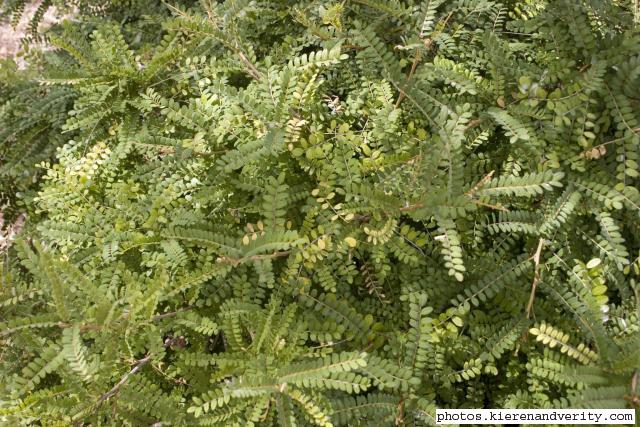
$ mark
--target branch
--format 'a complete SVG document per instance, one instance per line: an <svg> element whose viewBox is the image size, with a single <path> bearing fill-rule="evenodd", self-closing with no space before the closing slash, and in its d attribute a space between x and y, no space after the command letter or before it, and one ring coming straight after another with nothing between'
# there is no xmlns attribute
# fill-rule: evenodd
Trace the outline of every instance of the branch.
<svg viewBox="0 0 640 427"><path fill-rule="evenodd" d="M156 315L151 318L152 321L156 321L168 318L174 317L183 312L192 310L195 307L191 306L187 306L172 312L168 312ZM100 331L103 326L95 324L86 324L80 326L80 332L95 331ZM75 325L71 323L59 322L55 325L61 328L69 328ZM127 318L127 314L123 314L118 320L123 320Z"/></svg>
<svg viewBox="0 0 640 427"><path fill-rule="evenodd" d="M237 38L232 39L233 43L223 38L212 33L193 30L188 30L194 33L199 34L197 33L208 35L215 38L217 40L223 45L235 53L246 67L246 72L256 80L261 80L262 76L260 72L257 68L246 56L242 50L239 42ZM164 4L175 13L184 19L191 19L191 17L176 7L169 4L163 1ZM209 20L214 27L218 29L218 25L211 13L207 11ZM222 30L229 32L228 28L223 28ZM219 28L218 31L222 31Z"/></svg>
<svg viewBox="0 0 640 427"><path fill-rule="evenodd" d="M532 285L530 297L526 309L526 318L529 319L532 311L534 302L536 289L538 284L540 281L540 258L545 241L543 238L539 238L538 246L535 252L531 258L534 262L534 277Z"/></svg>
<svg viewBox="0 0 640 427"><path fill-rule="evenodd" d="M247 67L247 71L254 79L258 81L261 80L262 76L258 69L256 67L244 54L237 45L234 50L241 60L245 65Z"/></svg>
<svg viewBox="0 0 640 427"><path fill-rule="evenodd" d="M472 202L480 206L486 207L492 209L498 210L504 212L508 212L509 210L500 204L496 204L496 205L486 203L476 200L472 200Z"/></svg>
<svg viewBox="0 0 640 427"><path fill-rule="evenodd" d="M101 329L101 326L96 324L86 324L80 326L80 332L85 332L93 330L98 331ZM75 326L75 324L63 322L59 322L55 325L61 328L70 328Z"/></svg>
<svg viewBox="0 0 640 427"><path fill-rule="evenodd" d="M112 387L109 391L105 393L100 397L96 403L97 406L99 406L105 401L116 394L117 394L120 389L128 380L131 376L136 374L139 370L152 360L154 355L155 354L151 353L146 356L135 363L132 369L121 378L119 382ZM183 339L183 337L177 337L165 340L163 346L165 349L171 347L175 343Z"/></svg>
<svg viewBox="0 0 640 427"><path fill-rule="evenodd" d="M405 406L405 402L404 398L402 398L397 406L397 412L395 420L395 425L403 425L405 420L404 421L405 416L404 411Z"/></svg>
<svg viewBox="0 0 640 427"><path fill-rule="evenodd" d="M249 257L241 258L234 258L223 256L217 258L216 262L224 264L230 264L234 266L247 261L256 261L266 259L272 259L286 256L290 254L290 251L280 251L269 254L255 255Z"/></svg>
<svg viewBox="0 0 640 427"><path fill-rule="evenodd" d="M96 403L97 406L101 405L105 401L117 393L121 387L125 384L130 377L135 374L145 365L151 360L153 355L149 354L144 358L137 361L133 368L121 378L121 380L111 389L107 392L102 395Z"/></svg>
<svg viewBox="0 0 640 427"><path fill-rule="evenodd" d="M409 212L421 209L425 207L424 203L417 203L398 208L397 212L388 211L384 211L383 214L388 217L393 216L398 212L402 213ZM469 200L475 204L481 206L505 212L510 211L500 204L493 204L485 203L474 199ZM355 215L353 220L360 222L367 222L371 219L371 215Z"/></svg>
<svg viewBox="0 0 640 427"><path fill-rule="evenodd" d="M485 119L476 119L469 121L465 129L465 131L473 128L481 124L484 120Z"/></svg>
<svg viewBox="0 0 640 427"><path fill-rule="evenodd" d="M161 320L167 318L174 317L183 312L192 310L195 307L191 306L187 306L187 307L182 308L172 312L163 313L158 315L153 316L151 320L156 321Z"/></svg>
<svg viewBox="0 0 640 427"><path fill-rule="evenodd" d="M399 95L395 103L394 107L397 109L402 101L406 96L405 88L407 88L409 83L415 72L418 64L422 58L421 50L416 47L414 59L409 73L406 78L404 86L402 88L398 87ZM431 49L433 37L429 37L423 41L424 46L427 52ZM452 10L445 19L442 25L442 32L446 27L449 20L453 14Z"/></svg>
<svg viewBox="0 0 640 427"><path fill-rule="evenodd" d="M473 187L468 191L464 194L467 196L471 197L490 180L495 172L495 170L492 170L486 175Z"/></svg>
<svg viewBox="0 0 640 427"><path fill-rule="evenodd" d="M409 73L405 81L405 87L407 86L411 79L421 58L420 51L417 47L415 53L414 59ZM405 96L404 90L400 90L399 95L395 103L395 108L398 108Z"/></svg>

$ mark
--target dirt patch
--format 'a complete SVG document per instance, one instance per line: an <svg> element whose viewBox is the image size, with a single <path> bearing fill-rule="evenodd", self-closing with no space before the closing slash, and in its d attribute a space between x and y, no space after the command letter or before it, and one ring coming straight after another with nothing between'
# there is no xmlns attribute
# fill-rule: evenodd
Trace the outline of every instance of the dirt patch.
<svg viewBox="0 0 640 427"><path fill-rule="evenodd" d="M26 36L29 22L36 10L39 2L35 2L26 6L21 19L17 27L13 28L10 23L6 22L0 23L0 58L12 57L17 59L18 63L22 62L15 55L21 50L20 40ZM49 27L64 18L59 16L55 7L51 7L45 14L39 28L41 31Z"/></svg>

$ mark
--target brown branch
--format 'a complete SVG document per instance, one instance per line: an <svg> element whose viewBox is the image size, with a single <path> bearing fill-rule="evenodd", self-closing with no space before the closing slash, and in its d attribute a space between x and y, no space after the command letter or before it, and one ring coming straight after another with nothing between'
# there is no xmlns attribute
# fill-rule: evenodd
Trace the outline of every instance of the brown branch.
<svg viewBox="0 0 640 427"><path fill-rule="evenodd" d="M472 199L471 202L480 206L481 206L505 212L509 210L500 204L495 205L486 203L476 200ZM398 212L402 213L409 212L421 209L425 207L424 203L416 203L399 208ZM353 220L360 222L367 222L371 219L371 215L355 215ZM389 216L393 216L396 212L384 211L384 215Z"/></svg>
<svg viewBox="0 0 640 427"><path fill-rule="evenodd" d="M495 172L495 170L492 170L479 181L475 186L465 193L466 196L471 197L490 180Z"/></svg>
<svg viewBox="0 0 640 427"><path fill-rule="evenodd" d="M96 403L97 406L101 405L105 401L116 394L119 390L127 381L131 376L135 374L145 365L151 360L153 355L150 354L145 357L137 361L132 369L122 377L118 383L107 392L102 395Z"/></svg>
<svg viewBox="0 0 640 427"><path fill-rule="evenodd" d="M486 207L491 209L498 210L504 212L508 212L509 210L505 207L500 204L492 205L494 204L485 203L478 200L472 200L472 202L480 206Z"/></svg>
<svg viewBox="0 0 640 427"><path fill-rule="evenodd" d="M403 425L404 423L404 416L405 416L404 412L405 402L404 398L402 399L401 399L397 407L397 412L398 410L395 420L395 425Z"/></svg>
<svg viewBox="0 0 640 427"><path fill-rule="evenodd" d="M365 49L365 46L354 45L348 44L343 44L345 45L341 45L342 50L343 49L352 50L361 50Z"/></svg>
<svg viewBox="0 0 640 427"><path fill-rule="evenodd" d="M187 30L193 33L200 34L204 34L212 37L219 41L223 45L237 54L246 67L246 71L257 80L259 80L263 77L257 68L246 56L239 46L240 44L237 38L233 38L233 43L229 42L229 41L210 32L193 30ZM163 2L168 8L181 17L188 20L191 17L176 7L164 2ZM208 11L207 12L209 21L211 22L211 25L220 30L214 16ZM229 29L223 29L227 31Z"/></svg>
<svg viewBox="0 0 640 427"><path fill-rule="evenodd" d="M183 312L192 310L195 307L191 306L187 306L172 312L168 312L156 315L151 318L152 321L156 321L168 318L174 317ZM97 331L102 329L102 325L92 324L80 325L80 332ZM62 328L69 328L75 325L70 323L64 322L58 322L55 326ZM120 317L119 320L124 320L128 316L125 314Z"/></svg>
<svg viewBox="0 0 640 427"><path fill-rule="evenodd" d="M398 210L401 212L407 212L416 210L420 209L424 207L424 204L422 203L418 203L416 204L410 205L403 207ZM388 212L384 212L388 215L390 214Z"/></svg>
<svg viewBox="0 0 640 427"><path fill-rule="evenodd" d="M117 394L120 389L128 380L131 376L136 374L139 370L151 361L154 355L153 353L149 353L149 354L140 360L136 361L132 369L124 375L122 377L119 382L114 385L110 390L102 395L98 400L95 405L99 406L105 401L116 394ZM182 337L176 337L171 339L167 339L163 345L164 349L171 347L174 343L178 342L184 338Z"/></svg>
<svg viewBox="0 0 640 427"><path fill-rule="evenodd" d="M153 316L151 319L152 321L156 321L168 318L174 317L183 312L192 310L195 307L191 306L187 306L187 307L182 308L172 312L168 312Z"/></svg>
<svg viewBox="0 0 640 427"><path fill-rule="evenodd" d="M534 302L536 289L538 284L540 281L540 259L542 251L544 246L545 240L540 237L537 248L535 252L530 259L534 261L534 276L532 284L530 297L526 309L526 318L529 319L532 311Z"/></svg>
<svg viewBox="0 0 640 427"><path fill-rule="evenodd" d="M414 57L410 71L407 76L405 83L405 87L407 86L414 74L416 70L417 66L420 61L422 57L421 50L418 48L416 48ZM402 88L398 87L399 93L398 97L395 104L395 108L398 108L403 99L406 97L406 92ZM427 51L431 50L432 44L432 37L422 40ZM446 28L447 24L453 13L454 12L450 12L443 22L442 27L442 31Z"/></svg>
<svg viewBox="0 0 640 427"><path fill-rule="evenodd" d="M88 324L84 325L80 325L80 332L84 332L94 330L100 330L101 326L100 325L92 324ZM61 328L69 328L75 326L74 324L63 322L59 322L55 325Z"/></svg>
<svg viewBox="0 0 640 427"><path fill-rule="evenodd" d="M255 66L244 54L236 45L235 51L247 68L247 72L258 81L261 80L262 76L258 69Z"/></svg>
<svg viewBox="0 0 640 427"><path fill-rule="evenodd" d="M418 63L421 59L420 50L416 47L415 52L414 59L409 73L405 81L405 86L408 84L416 70ZM401 89L399 95L395 104L395 108L398 108L405 96L405 92Z"/></svg>
<svg viewBox="0 0 640 427"><path fill-rule="evenodd" d="M622 141L628 138L628 136L624 136L624 137L617 138L594 146L590 148L585 150L578 155L581 158L587 157L589 153L593 151L594 150L599 149L608 145L614 143L621 141ZM638 127L631 129L636 133L640 133L640 127ZM605 153L602 154L606 154L606 151Z"/></svg>
<svg viewBox="0 0 640 427"><path fill-rule="evenodd" d="M272 259L289 255L291 251L280 251L269 254L255 255L249 257L241 258L233 258L224 256L216 258L216 262L224 264L230 264L234 266L247 261L256 261L266 259Z"/></svg>
<svg viewBox="0 0 640 427"><path fill-rule="evenodd" d="M476 127L481 124L484 120L485 119L475 119L470 121L469 121L465 129L465 131L473 128Z"/></svg>

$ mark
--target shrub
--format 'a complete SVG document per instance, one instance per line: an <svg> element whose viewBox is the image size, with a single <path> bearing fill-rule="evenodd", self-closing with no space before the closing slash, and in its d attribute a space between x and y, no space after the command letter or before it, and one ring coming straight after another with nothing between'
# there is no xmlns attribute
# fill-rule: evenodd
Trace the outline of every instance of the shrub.
<svg viewBox="0 0 640 427"><path fill-rule="evenodd" d="M170 6L121 26L119 1L104 9L100 24L87 13L48 31L46 40L57 49L36 55L30 72L1 68L10 78L2 88L3 187L15 212L28 212L29 222L8 253L0 294L1 375L7 379L0 398L0 420L9 423L112 425L431 425L436 408L635 407L640 344L638 300L640 199L638 189L640 40L630 2L527 1L367 2L274 2L232 1Z"/></svg>

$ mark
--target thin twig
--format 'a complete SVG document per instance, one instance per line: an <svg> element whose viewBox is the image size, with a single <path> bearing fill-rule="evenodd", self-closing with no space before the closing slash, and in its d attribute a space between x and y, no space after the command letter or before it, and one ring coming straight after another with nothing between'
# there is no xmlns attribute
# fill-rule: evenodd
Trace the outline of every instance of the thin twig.
<svg viewBox="0 0 640 427"><path fill-rule="evenodd" d="M96 403L96 406L99 406L105 401L116 394L117 394L121 387L127 382L130 377L134 375L143 367L152 360L154 353L149 353L149 354L135 363L132 369L123 376L118 383L115 384L109 391L105 393L100 397ZM182 337L177 337L166 340L163 346L165 349L168 348L176 342L182 339Z"/></svg>
<svg viewBox="0 0 640 427"><path fill-rule="evenodd" d="M399 403L397 407L397 414L395 420L395 425L400 425L404 424L404 413L405 401L403 397Z"/></svg>
<svg viewBox="0 0 640 427"><path fill-rule="evenodd" d="M405 87L408 85L414 73L421 58L420 51L418 48L416 48L413 62L409 73L405 81ZM395 104L395 108L398 108L405 96L404 90L401 90Z"/></svg>
<svg viewBox="0 0 640 427"><path fill-rule="evenodd" d="M265 259L270 259L282 257L289 255L291 251L280 251L269 254L255 255L249 257L241 258L234 258L223 256L217 258L216 262L224 264L238 265L239 264L248 261L257 261Z"/></svg>
<svg viewBox="0 0 640 427"><path fill-rule="evenodd" d="M191 306L187 306L187 307L182 308L172 312L163 313L158 315L153 316L152 319L154 321L162 320L162 319L174 317L183 312L192 310L195 307Z"/></svg>
<svg viewBox="0 0 640 427"><path fill-rule="evenodd" d="M412 77L422 56L419 48L416 48L415 53L414 59L409 73L405 81L405 88L406 88ZM398 108L403 99L406 97L406 93L403 88L399 88L399 95L395 104L395 108ZM432 46L433 37L429 37L423 41L424 45L428 53ZM448 14L442 25L442 31L443 31L452 15L453 11Z"/></svg>
<svg viewBox="0 0 640 427"><path fill-rule="evenodd" d="M605 142L592 147L584 151L579 154L579 157L583 158L584 157L590 152L595 149L606 146L610 144L625 140L626 139L630 137L628 136L625 136L618 138L608 141ZM637 128L631 129L636 133L640 132L640 127L635 127Z"/></svg>
<svg viewBox="0 0 640 427"><path fill-rule="evenodd" d="M470 121L469 121L465 129L465 131L466 131L473 128L478 126L483 123L484 119L475 119Z"/></svg>
<svg viewBox="0 0 640 427"><path fill-rule="evenodd" d="M247 72L257 81L261 80L262 76L260 72L257 68L244 54L240 49L238 46L235 46L235 51L247 68Z"/></svg>
<svg viewBox="0 0 640 427"><path fill-rule="evenodd" d="M172 312L168 312L156 315L151 318L151 321L156 321L168 318L174 317L183 312L192 310L195 307L191 306L187 306ZM95 331L100 330L103 326L96 324L86 324L80 326L80 332ZM65 322L58 322L55 326L62 328L69 328L75 326L74 324ZM126 313L118 319L123 320L127 318Z"/></svg>
<svg viewBox="0 0 640 427"><path fill-rule="evenodd" d="M216 37L216 35L210 32L193 30L188 30L193 33L207 35L216 39L223 45L235 53L245 65L247 73L257 80L261 80L262 76L260 72L254 64L249 60L241 49L239 41L235 38L233 38L233 43L221 37ZM174 6L164 2L167 7L184 19L190 19L191 17ZM217 29L218 25L214 19L215 17L208 12L208 18L212 25ZM225 31L230 31L226 28L224 28Z"/></svg>
<svg viewBox="0 0 640 427"><path fill-rule="evenodd" d="M466 196L471 197L490 180L495 172L495 170L492 170L486 175L473 187L468 191L465 194Z"/></svg>
<svg viewBox="0 0 640 427"><path fill-rule="evenodd" d="M124 375L118 383L107 392L102 395L97 402L96 405L101 405L105 401L116 394L119 390L127 381L132 375L134 375L145 365L152 359L153 354L150 353L145 357L136 362L134 366L129 372Z"/></svg>
<svg viewBox="0 0 640 427"><path fill-rule="evenodd" d="M388 217L393 216L398 212L403 213L417 210L421 209L425 207L425 203L415 203L402 207L398 208L397 212L393 211L384 211L383 214ZM501 211L506 212L510 210L500 204L493 204L485 203L471 198L470 202L474 203L474 204L492 209ZM355 215L353 220L360 222L367 222L371 219L371 215Z"/></svg>
<svg viewBox="0 0 640 427"><path fill-rule="evenodd" d="M510 210L500 204L491 204L482 202L478 200L473 200L471 201L477 205L481 206L500 211L504 212L508 212Z"/></svg>
<svg viewBox="0 0 640 427"><path fill-rule="evenodd" d="M540 237L537 248L535 252L531 258L534 262L534 278L532 284L530 297L526 309L526 318L529 319L532 311L534 302L536 289L538 284L540 281L540 259L542 251L544 246L545 240Z"/></svg>

